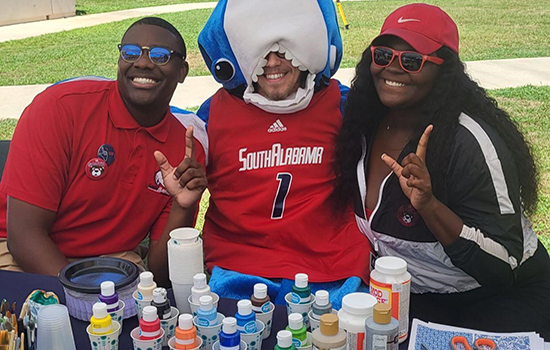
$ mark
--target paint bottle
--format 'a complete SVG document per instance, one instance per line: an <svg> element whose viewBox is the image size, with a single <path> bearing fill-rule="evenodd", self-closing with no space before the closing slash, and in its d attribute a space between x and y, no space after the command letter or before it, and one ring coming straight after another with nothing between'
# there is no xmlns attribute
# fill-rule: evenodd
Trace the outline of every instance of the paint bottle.
<svg viewBox="0 0 550 350"><path fill-rule="evenodd" d="M308 275L304 273L299 273L295 275L295 283L292 287L292 302L298 304L298 303L303 304L310 302L311 298L311 289L308 284Z"/></svg>
<svg viewBox="0 0 550 350"><path fill-rule="evenodd" d="M302 315L298 313L291 313L288 317L288 325L286 328L286 330L290 331L292 335L292 341L296 347L303 347L309 345L307 334L307 330L304 324Z"/></svg>
<svg viewBox="0 0 550 350"><path fill-rule="evenodd" d="M153 291L157 286L153 279L153 274L149 271L144 271L139 275L140 281L137 287L138 300L153 300L153 294L152 296Z"/></svg>
<svg viewBox="0 0 550 350"><path fill-rule="evenodd" d="M385 303L390 305L392 310L392 317L396 319L399 323L399 343L401 343L408 337L409 317L410 289L411 276L407 271L407 265L406 261L398 257L386 256L376 259L375 268L371 273L370 277L370 293L376 298L379 303Z"/></svg>
<svg viewBox="0 0 550 350"><path fill-rule="evenodd" d="M269 306L270 298L267 292L267 285L262 283L258 283L254 285L254 291L251 297L252 309L256 313L260 313L269 312Z"/></svg>
<svg viewBox="0 0 550 350"><path fill-rule="evenodd" d="M311 317L317 320L320 320L321 316L325 314L332 313L332 305L329 300L329 292L325 290L318 290L315 294L315 300L313 304L311 310L312 310Z"/></svg>
<svg viewBox="0 0 550 350"><path fill-rule="evenodd" d="M398 350L399 346L399 323L396 319L392 317L392 309L389 304L385 304L377 303L373 308L373 315L367 319L365 324L366 334L366 350Z"/></svg>
<svg viewBox="0 0 550 350"><path fill-rule="evenodd" d="M175 331L175 340L174 344L176 349L180 350L184 350L195 349L198 345L196 340L197 336L197 331L193 323L193 316L190 314L180 314L178 321L178 326Z"/></svg>
<svg viewBox="0 0 550 350"><path fill-rule="evenodd" d="M198 273L193 276L193 286L191 289L192 302L196 304L199 304L199 300L201 296L207 295L211 295L211 290L206 281L206 274L202 273Z"/></svg>
<svg viewBox="0 0 550 350"><path fill-rule="evenodd" d="M211 295L206 295L199 298L199 307L197 310L197 321L200 326L207 327L213 326L218 324L217 315L217 311L213 304L213 299Z"/></svg>
<svg viewBox="0 0 550 350"><path fill-rule="evenodd" d="M164 320L171 318L171 306L169 301L167 297L167 293L166 289L161 287L162 288L155 288L153 291L153 300L151 303L151 305L157 308L157 312L159 319Z"/></svg>
<svg viewBox="0 0 550 350"><path fill-rule="evenodd" d="M292 334L290 331L286 330L282 330L277 333L277 344L275 345L274 350L296 350L296 348L293 342L292 338Z"/></svg>
<svg viewBox="0 0 550 350"><path fill-rule="evenodd" d="M115 286L114 282L110 281L105 281L100 284L101 292L98 296L98 301L107 304L107 312L109 313L117 311L119 308L119 299L118 295L115 290Z"/></svg>
<svg viewBox="0 0 550 350"><path fill-rule="evenodd" d="M320 318L320 327L315 330L312 335L313 350L344 350L346 345L346 332L339 328L339 320L338 316L331 313L325 313Z"/></svg>
<svg viewBox="0 0 550 350"><path fill-rule="evenodd" d="M159 320L156 307L152 306L144 306L142 313L142 317L139 322L139 340L150 340L158 338L160 336L161 332L160 320Z"/></svg>
<svg viewBox="0 0 550 350"><path fill-rule="evenodd" d="M237 319L232 317L226 317L222 322L222 329L219 334L220 350L239 350L240 346L240 334L237 330Z"/></svg>
<svg viewBox="0 0 550 350"><path fill-rule="evenodd" d="M346 294L342 299L342 307L338 312L340 328L347 332L347 350L364 350L365 336L365 322L368 317L372 316L372 309L376 302L376 298L367 293L358 293Z"/></svg>
<svg viewBox="0 0 550 350"><path fill-rule="evenodd" d="M90 333L97 335L105 335L113 333L112 319L107 310L107 304L102 302L98 302L93 305L92 312L93 310L93 315L90 320Z"/></svg>
<svg viewBox="0 0 550 350"><path fill-rule="evenodd" d="M254 333L257 331L256 326L256 314L252 310L252 304L250 300L243 299L238 301L237 306L237 312L235 315L237 322L237 330L241 333Z"/></svg>

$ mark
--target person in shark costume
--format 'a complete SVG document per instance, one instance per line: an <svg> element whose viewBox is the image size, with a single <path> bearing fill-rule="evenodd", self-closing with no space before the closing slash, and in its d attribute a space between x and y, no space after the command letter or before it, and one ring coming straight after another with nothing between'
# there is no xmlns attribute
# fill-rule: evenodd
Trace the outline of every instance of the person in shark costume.
<svg viewBox="0 0 550 350"><path fill-rule="evenodd" d="M214 77L223 87L202 105L197 114L204 121L208 132L207 159L207 174L211 197L203 231L206 266L212 274L210 285L213 291L225 297L248 299L256 282L266 283L272 300L282 305L286 293L290 290L296 273L307 273L313 290L328 289L335 307L339 307L341 297L349 292L364 289L369 275L369 242L359 233L351 208L335 207L330 200L335 176L333 169L335 139L342 121L342 107L348 89L330 78L338 69L342 56L342 43L333 2L329 0L220 0L199 36L199 46L205 62Z"/></svg>

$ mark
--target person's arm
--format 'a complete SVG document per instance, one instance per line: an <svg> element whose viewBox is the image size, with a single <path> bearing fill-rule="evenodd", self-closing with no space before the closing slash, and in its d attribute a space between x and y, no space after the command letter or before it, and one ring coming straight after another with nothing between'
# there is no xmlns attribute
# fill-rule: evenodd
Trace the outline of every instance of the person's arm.
<svg viewBox="0 0 550 350"><path fill-rule="evenodd" d="M186 147L185 158L176 168L172 167L166 157L159 151L155 151L155 157L161 170L166 190L173 196L170 213L165 227L161 236L158 240L151 240L149 245L148 264L155 277L156 282L160 285L167 286L169 282L167 252L167 243L169 239L169 233L174 229L180 227L192 227L195 215L197 204L207 186L207 179L203 168L200 163L196 160L195 153L193 133L193 127L189 127L186 133Z"/></svg>
<svg viewBox="0 0 550 350"><path fill-rule="evenodd" d="M55 212L35 206L12 197L8 196L7 203L7 219L8 247L13 257L21 268L27 272L57 276L58 273L69 261L59 250L48 234L52 226L56 216Z"/></svg>

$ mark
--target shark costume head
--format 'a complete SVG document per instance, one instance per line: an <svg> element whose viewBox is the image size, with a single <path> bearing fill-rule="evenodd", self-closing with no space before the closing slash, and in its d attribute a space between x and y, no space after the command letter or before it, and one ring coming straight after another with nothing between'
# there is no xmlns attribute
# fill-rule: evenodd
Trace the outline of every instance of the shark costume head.
<svg viewBox="0 0 550 350"><path fill-rule="evenodd" d="M316 88L327 85L339 66L342 58L342 43L333 2L329 0L220 0L198 38L199 47L208 68L216 80L226 89L232 91L244 91L243 100L269 112L283 114L296 112L307 107ZM304 85L284 100L271 101L254 91L254 84L262 73L267 61L265 57L271 52L281 52L296 67L307 73Z"/></svg>

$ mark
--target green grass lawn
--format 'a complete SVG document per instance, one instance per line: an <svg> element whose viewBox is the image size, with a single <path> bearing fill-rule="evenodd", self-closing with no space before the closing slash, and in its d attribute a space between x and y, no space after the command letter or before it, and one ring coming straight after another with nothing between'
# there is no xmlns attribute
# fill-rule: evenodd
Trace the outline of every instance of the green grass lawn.
<svg viewBox="0 0 550 350"><path fill-rule="evenodd" d="M71 77L85 75L98 75L114 78L116 74L117 44L125 30L135 19L122 21L15 41L0 43L0 53L3 59L0 75L0 86L51 83ZM441 6L457 21L461 38L461 57L464 61L490 59L550 56L550 7L547 0L520 1L516 0L441 0L427 2ZM401 0L373 0L343 3L345 13L351 25L350 30L342 30L344 45L344 57L341 67L354 67L364 49L378 32L385 17L394 9L408 2ZM182 33L188 45L190 75L209 75L200 55L196 42L198 34L212 11L207 9L160 15L175 25ZM134 1L125 5L126 1L87 0L89 5L125 6L140 7ZM168 0L153 0L146 3L155 5Z"/></svg>
<svg viewBox="0 0 550 350"><path fill-rule="evenodd" d="M109 0L76 0L76 7L77 15L82 15L109 12L121 10L138 8L156 6L171 5L176 4L206 2L214 2L217 0L115 0L117 1Z"/></svg>

